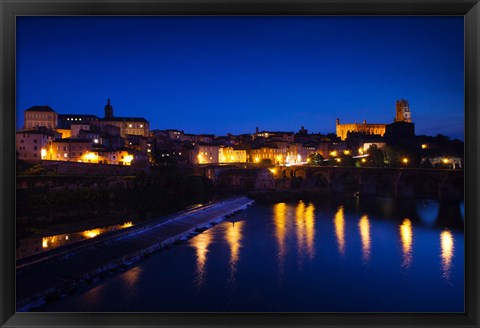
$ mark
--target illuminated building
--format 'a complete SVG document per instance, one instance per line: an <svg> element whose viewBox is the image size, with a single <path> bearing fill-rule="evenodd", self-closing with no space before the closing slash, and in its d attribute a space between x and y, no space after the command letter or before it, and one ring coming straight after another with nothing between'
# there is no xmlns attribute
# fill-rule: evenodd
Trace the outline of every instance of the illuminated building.
<svg viewBox="0 0 480 328"><path fill-rule="evenodd" d="M89 139L85 139L67 138L65 139L58 139L52 142L52 157L47 159L50 159L60 161L67 161L84 162L99 163L98 154L95 157L91 151L91 147L92 141Z"/></svg>
<svg viewBox="0 0 480 328"><path fill-rule="evenodd" d="M51 129L57 128L58 117L57 113L53 109L48 106L33 106L24 111L24 129L32 129L38 127L45 127Z"/></svg>
<svg viewBox="0 0 480 328"><path fill-rule="evenodd" d="M411 123L411 115L408 102L406 99L396 100L396 116L394 121L397 122L404 122Z"/></svg>
<svg viewBox="0 0 480 328"><path fill-rule="evenodd" d="M44 159L51 159L51 146L54 139L55 134L52 130L42 129L37 130L21 131L16 133L16 148L18 159L30 161L38 161Z"/></svg>
<svg viewBox="0 0 480 328"><path fill-rule="evenodd" d="M273 164L285 164L287 159L288 151L286 147L279 148L276 146L273 145L269 146L265 146L260 148L249 150L249 161L253 163L259 163L269 161Z"/></svg>
<svg viewBox="0 0 480 328"><path fill-rule="evenodd" d="M71 129L71 126L76 124L89 126L92 122L96 122L99 118L98 117L94 115L78 114L58 114L58 122L56 127L59 129Z"/></svg>
<svg viewBox="0 0 480 328"><path fill-rule="evenodd" d="M386 143L384 142L364 142L362 148L363 152L367 152L371 146L377 147L379 149L385 149L386 145Z"/></svg>
<svg viewBox="0 0 480 328"><path fill-rule="evenodd" d="M337 117L336 122L336 135L344 141L347 137L349 132L384 136L386 132L387 128L387 124L367 124L365 119L362 124L355 123L351 124L340 124L340 121ZM411 123L411 114L409 106L408 101L402 99L396 101L396 115L393 122L397 123L398 122Z"/></svg>
<svg viewBox="0 0 480 328"><path fill-rule="evenodd" d="M166 132L169 138L173 140L184 141L184 133L185 132L174 129L167 129Z"/></svg>
<svg viewBox="0 0 480 328"><path fill-rule="evenodd" d="M246 163L247 159L247 155L246 150L236 149L232 147L220 147L219 150L219 163Z"/></svg>
<svg viewBox="0 0 480 328"><path fill-rule="evenodd" d="M463 159L460 157L448 155L444 155L444 156L439 155L432 157L428 158L424 158L423 157L422 162L429 160L432 166L435 167L447 167L455 169L460 169L463 167L462 164Z"/></svg>
<svg viewBox="0 0 480 328"><path fill-rule="evenodd" d="M340 154L344 154L344 151L347 150L347 144L344 142L320 142L316 148L316 152L320 154L324 159L326 159L339 156Z"/></svg>
<svg viewBox="0 0 480 328"><path fill-rule="evenodd" d="M259 129L257 126L256 131L253 135L253 139L263 138L271 140L275 140L280 141L291 143L294 142L294 132L271 131L259 131Z"/></svg>
<svg viewBox="0 0 480 328"><path fill-rule="evenodd" d="M113 150L105 152L102 155L108 160L107 164L120 165L131 165L132 160L135 158L131 150L123 149L119 150Z"/></svg>
<svg viewBox="0 0 480 328"><path fill-rule="evenodd" d="M95 124L98 124L100 129L107 125L112 125L118 127L120 130L120 134L123 138L127 135L140 135L145 137L149 137L149 122L145 118L137 117L115 117L113 114L113 108L110 103L110 99L109 98L105 107L105 116L103 119L99 119Z"/></svg>
<svg viewBox="0 0 480 328"><path fill-rule="evenodd" d="M344 140L346 139L349 132L357 132L367 134L372 134L384 136L386 128L386 124L367 124L365 119L362 124L355 123L351 124L340 124L340 121L337 117L336 122L336 132L337 136Z"/></svg>
<svg viewBox="0 0 480 328"><path fill-rule="evenodd" d="M191 163L196 164L206 164L219 163L219 146L215 145L201 144L196 144L191 154Z"/></svg>
<svg viewBox="0 0 480 328"><path fill-rule="evenodd" d="M316 148L314 147L306 147L304 146L300 143L293 143L288 146L288 149L286 161L287 164L294 164L305 163L307 162L307 158L312 154L316 152Z"/></svg>

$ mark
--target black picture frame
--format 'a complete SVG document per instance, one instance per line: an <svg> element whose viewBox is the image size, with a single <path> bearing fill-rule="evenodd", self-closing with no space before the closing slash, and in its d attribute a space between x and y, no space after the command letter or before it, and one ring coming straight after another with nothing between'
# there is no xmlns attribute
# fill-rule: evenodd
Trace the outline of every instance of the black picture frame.
<svg viewBox="0 0 480 328"><path fill-rule="evenodd" d="M91 327L142 327L149 326L167 327L258 326L347 327L351 326L460 327L479 327L479 242L478 205L480 201L479 192L479 137L480 81L479 77L480 25L480 5L477 0L356 0L303 0L298 2L293 0L276 1L256 0L240 2L235 1L187 0L106 0L100 1L84 0L0 0L1 42L1 79L0 98L1 102L0 119L1 128L0 159L0 178L2 199L0 203L1 260L0 277L1 283L0 322L3 327L38 327L80 326ZM15 313L15 306L15 17L21 15L464 15L465 19L465 215L465 286L465 314L408 313L382 314L364 313L322 313L314 314L280 313L276 314L258 313L96 313Z"/></svg>

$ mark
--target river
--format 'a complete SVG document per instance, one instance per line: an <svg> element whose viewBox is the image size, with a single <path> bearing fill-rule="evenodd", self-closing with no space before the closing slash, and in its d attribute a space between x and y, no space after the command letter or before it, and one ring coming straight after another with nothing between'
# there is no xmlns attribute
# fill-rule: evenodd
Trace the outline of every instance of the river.
<svg viewBox="0 0 480 328"><path fill-rule="evenodd" d="M46 304L33 310L52 312L236 312L464 312L464 262L463 203L442 203L432 200L400 200L356 197L355 198L270 204L257 203L235 217L235 221L225 221L182 243L139 262L128 270L80 289L76 293Z"/></svg>

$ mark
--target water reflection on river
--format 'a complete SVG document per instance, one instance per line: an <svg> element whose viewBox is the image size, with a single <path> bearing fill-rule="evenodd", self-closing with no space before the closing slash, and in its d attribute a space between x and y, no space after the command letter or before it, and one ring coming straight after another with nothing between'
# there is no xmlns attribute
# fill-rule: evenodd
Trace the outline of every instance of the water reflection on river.
<svg viewBox="0 0 480 328"><path fill-rule="evenodd" d="M132 221L126 221L125 223L94 228L86 230L54 235L32 237L21 239L18 242L16 253L16 258L22 258L46 251L48 251L59 247L76 243L86 239L91 239L103 234L132 227L134 225ZM39 245L41 241L41 248Z"/></svg>
<svg viewBox="0 0 480 328"><path fill-rule="evenodd" d="M339 201L281 203L270 205L256 204L245 211L240 222L226 221L202 233L185 243L140 262L138 266L117 276L109 278L93 288L81 291L58 302L47 304L37 310L43 311L148 311L158 312L183 311L283 311L344 312L358 311L445 312L462 312L464 295L464 250L463 221L459 204L418 201L399 202L386 199L357 199Z"/></svg>

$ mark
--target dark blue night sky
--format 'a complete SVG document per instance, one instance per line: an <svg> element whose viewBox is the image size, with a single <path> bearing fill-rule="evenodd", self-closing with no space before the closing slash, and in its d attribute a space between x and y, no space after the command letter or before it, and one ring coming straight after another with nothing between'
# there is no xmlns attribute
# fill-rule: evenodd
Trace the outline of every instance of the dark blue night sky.
<svg viewBox="0 0 480 328"><path fill-rule="evenodd" d="M311 132L335 133L335 119L339 117L341 123L362 122L365 118L368 123L392 123L395 112L395 100L404 98L409 101L417 134L435 135L439 133L464 140L464 23L463 16L452 17L17 17L17 128L23 127L23 110L34 105L49 105L60 114L75 113L93 114L102 117L107 98L111 98L115 116L141 116L150 121L151 129L179 129L189 133L212 133L217 135L247 133L253 133L257 126L262 130L298 131L302 125Z"/></svg>

